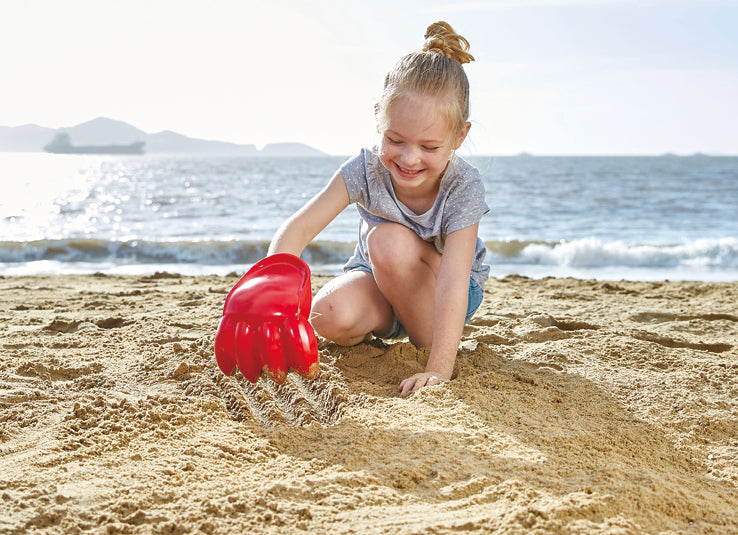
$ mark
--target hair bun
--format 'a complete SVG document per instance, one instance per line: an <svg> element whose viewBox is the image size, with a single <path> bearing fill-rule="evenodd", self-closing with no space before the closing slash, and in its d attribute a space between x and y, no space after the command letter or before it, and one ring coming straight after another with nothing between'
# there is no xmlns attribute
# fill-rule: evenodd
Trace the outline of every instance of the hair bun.
<svg viewBox="0 0 738 535"><path fill-rule="evenodd" d="M466 38L456 33L448 23L443 21L439 21L429 25L424 36L425 40L422 49L423 51L436 52L446 57L457 61L462 64L471 62L475 58L468 51L470 47L469 43Z"/></svg>

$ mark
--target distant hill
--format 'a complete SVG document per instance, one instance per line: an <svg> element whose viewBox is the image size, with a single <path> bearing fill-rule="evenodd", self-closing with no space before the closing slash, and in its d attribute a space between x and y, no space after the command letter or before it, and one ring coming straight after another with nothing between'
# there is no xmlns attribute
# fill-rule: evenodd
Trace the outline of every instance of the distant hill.
<svg viewBox="0 0 738 535"><path fill-rule="evenodd" d="M168 130L152 134L147 133L127 123L107 118L100 117L74 126L56 129L30 124L14 127L0 126L0 152L42 152L44 147L60 130L69 133L73 145L100 145L127 144L138 141L145 141L145 153L199 154L210 155L287 157L300 157L327 156L323 152L301 143L282 143L268 144L260 151L252 144L238 144L220 141L191 138Z"/></svg>
<svg viewBox="0 0 738 535"><path fill-rule="evenodd" d="M55 134L55 130L49 128L45 128L34 124L28 124L15 127L0 126L0 151L7 152L32 152L41 151L43 146L51 140Z"/></svg>

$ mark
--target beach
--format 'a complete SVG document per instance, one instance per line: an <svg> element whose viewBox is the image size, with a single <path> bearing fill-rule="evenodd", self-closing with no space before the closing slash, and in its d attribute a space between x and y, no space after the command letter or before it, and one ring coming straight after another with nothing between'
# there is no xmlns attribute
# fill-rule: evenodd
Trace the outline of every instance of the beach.
<svg viewBox="0 0 738 535"><path fill-rule="evenodd" d="M443 533L738 533L738 282L633 282L511 276L488 281L482 306L463 332L453 381L400 398L397 392L398 381L422 369L428 353L403 340L391 344L377 340L346 348L319 339L321 373L312 382L292 374L282 387L263 379L255 384L221 374L214 359L213 341L225 297L238 276L184 276L160 272L153 275L45 275L0 277L0 511L0 533ZM313 276L314 291L329 279Z"/></svg>

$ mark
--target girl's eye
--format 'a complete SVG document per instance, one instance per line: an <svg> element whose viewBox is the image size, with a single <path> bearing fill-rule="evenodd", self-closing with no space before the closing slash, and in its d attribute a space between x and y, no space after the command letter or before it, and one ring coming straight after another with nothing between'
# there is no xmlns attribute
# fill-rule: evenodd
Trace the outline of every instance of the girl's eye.
<svg viewBox="0 0 738 535"><path fill-rule="evenodd" d="M436 151L441 147L433 146L434 147L427 146L423 146L424 150L431 152Z"/></svg>
<svg viewBox="0 0 738 535"><path fill-rule="evenodd" d="M391 138L387 136L385 136L385 138L389 143L394 144L399 144L402 143L398 140Z"/></svg>

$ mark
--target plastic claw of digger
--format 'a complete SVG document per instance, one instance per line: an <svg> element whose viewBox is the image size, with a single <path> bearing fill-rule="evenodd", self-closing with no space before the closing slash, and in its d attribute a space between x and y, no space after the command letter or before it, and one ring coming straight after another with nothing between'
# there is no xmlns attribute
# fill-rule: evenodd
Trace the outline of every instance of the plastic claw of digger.
<svg viewBox="0 0 738 535"><path fill-rule="evenodd" d="M254 384L262 373L278 384L284 383L289 369L293 369L307 379L314 379L318 372L319 366L316 335L309 321L312 298L309 267L303 260L291 254L281 253L267 257L256 264L239 280L226 297L223 314L215 338L215 353L218 366L225 375L231 376L237 367L245 378Z"/></svg>

